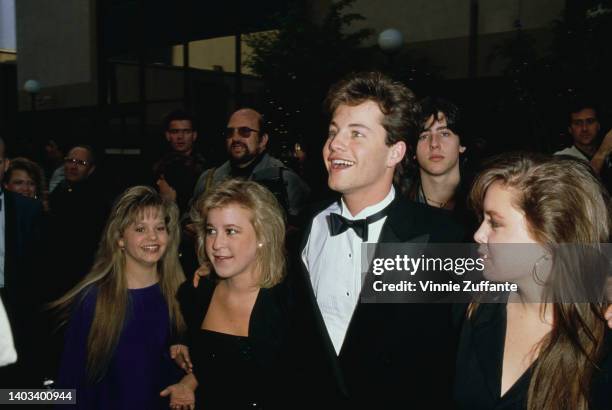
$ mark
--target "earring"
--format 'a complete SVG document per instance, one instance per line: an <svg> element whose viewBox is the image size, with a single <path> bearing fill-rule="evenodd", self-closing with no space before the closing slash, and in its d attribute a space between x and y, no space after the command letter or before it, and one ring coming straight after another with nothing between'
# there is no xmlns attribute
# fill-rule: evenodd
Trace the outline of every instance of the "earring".
<svg viewBox="0 0 612 410"><path fill-rule="evenodd" d="M545 254L540 257L534 264L532 271L532 276L535 283L540 286L544 286L546 282L539 277L538 275L537 268L539 264L542 260L548 261L549 258L547 254Z"/></svg>
<svg viewBox="0 0 612 410"><path fill-rule="evenodd" d="M256 245L260 248L263 247L263 243L258 243L258 245Z"/></svg>

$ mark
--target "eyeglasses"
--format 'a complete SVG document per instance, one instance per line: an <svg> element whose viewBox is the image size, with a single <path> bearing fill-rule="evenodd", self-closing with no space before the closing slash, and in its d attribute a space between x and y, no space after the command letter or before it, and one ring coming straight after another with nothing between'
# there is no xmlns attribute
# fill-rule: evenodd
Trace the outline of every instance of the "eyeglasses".
<svg viewBox="0 0 612 410"><path fill-rule="evenodd" d="M170 135L175 136L182 134L186 136L191 136L194 132L194 130L192 129L186 128L188 129L169 129L168 131Z"/></svg>
<svg viewBox="0 0 612 410"><path fill-rule="evenodd" d="M67 164L73 164L84 167L88 166L90 163L90 161L76 159L76 158L65 157L63 161Z"/></svg>
<svg viewBox="0 0 612 410"><path fill-rule="evenodd" d="M252 132L259 132L259 130L256 130L249 127L243 126L241 127L228 127L226 128L225 137L227 138L231 138L234 134L234 132L237 132L240 137L245 138L249 138Z"/></svg>

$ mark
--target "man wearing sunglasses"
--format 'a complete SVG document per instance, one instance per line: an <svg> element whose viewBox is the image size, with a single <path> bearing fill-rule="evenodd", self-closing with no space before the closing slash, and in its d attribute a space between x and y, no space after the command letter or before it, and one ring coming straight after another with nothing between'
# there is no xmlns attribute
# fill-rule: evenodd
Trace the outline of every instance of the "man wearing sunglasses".
<svg viewBox="0 0 612 410"><path fill-rule="evenodd" d="M275 194L290 216L296 216L300 211L308 198L310 190L297 174L288 168L279 160L271 156L266 152L269 136L265 129L265 124L262 114L250 108L244 108L234 112L230 117L224 135L225 142L229 160L217 168L208 169L200 176L194 191L194 199L214 185L228 178L241 177L259 182L266 186Z"/></svg>

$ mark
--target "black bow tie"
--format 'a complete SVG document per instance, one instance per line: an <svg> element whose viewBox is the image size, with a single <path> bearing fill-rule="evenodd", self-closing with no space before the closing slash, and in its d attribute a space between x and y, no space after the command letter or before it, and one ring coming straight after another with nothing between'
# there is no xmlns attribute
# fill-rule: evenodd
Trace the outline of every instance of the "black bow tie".
<svg viewBox="0 0 612 410"><path fill-rule="evenodd" d="M386 216L389 206L387 205L384 209L364 219L351 220L332 212L329 216L329 227L331 236L335 236L340 234L351 228L364 242L368 240L368 228L369 224L377 221Z"/></svg>

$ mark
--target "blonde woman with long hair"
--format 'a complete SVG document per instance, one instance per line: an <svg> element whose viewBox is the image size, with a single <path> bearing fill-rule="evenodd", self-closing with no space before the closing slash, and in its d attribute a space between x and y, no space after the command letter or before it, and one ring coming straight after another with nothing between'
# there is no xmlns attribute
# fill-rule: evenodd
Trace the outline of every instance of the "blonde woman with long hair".
<svg viewBox="0 0 612 410"><path fill-rule="evenodd" d="M567 158L518 153L496 157L475 180L470 198L483 222L474 236L485 262L485 277L490 280L511 282L519 285L519 292L509 294L508 303L488 304L472 303L468 309L462 330L458 353L455 395L459 409L480 409L579 410L612 408L612 333L607 327L603 312L610 306L604 291L610 263L601 256L602 243L609 241L611 225L609 195L594 175L588 163Z"/></svg>
<svg viewBox="0 0 612 410"><path fill-rule="evenodd" d="M65 338L65 347L61 362L57 387L77 389L77 409L155 409L168 408L167 400L160 397L159 392L182 376L169 357L168 348L173 337L184 329L184 323L175 297L179 286L184 280L177 253L179 239L178 210L173 203L165 201L151 187L137 186L128 189L117 200L105 227L94 264L89 274L77 285L52 305L61 310L69 323Z"/></svg>

